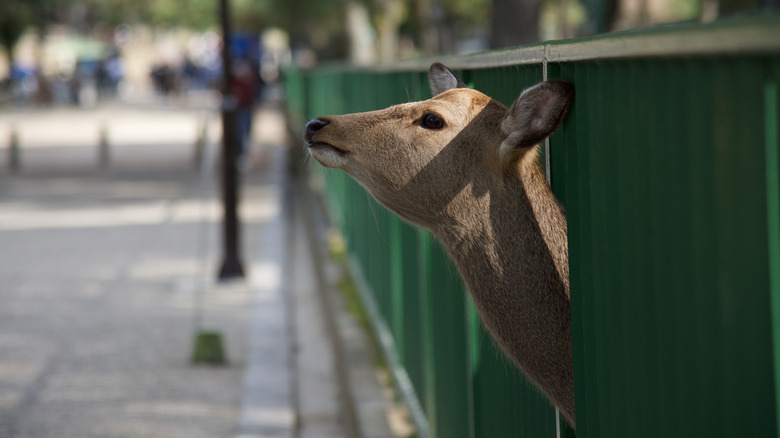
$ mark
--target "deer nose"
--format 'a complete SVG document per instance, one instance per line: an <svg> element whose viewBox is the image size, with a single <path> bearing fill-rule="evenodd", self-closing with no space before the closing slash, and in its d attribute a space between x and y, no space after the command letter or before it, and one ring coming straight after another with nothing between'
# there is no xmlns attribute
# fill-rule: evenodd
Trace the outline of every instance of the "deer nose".
<svg viewBox="0 0 780 438"><path fill-rule="evenodd" d="M319 119L314 119L307 123L304 138L306 142L311 143L313 140L313 136L320 130L326 126L330 123L328 120L321 119L317 118Z"/></svg>

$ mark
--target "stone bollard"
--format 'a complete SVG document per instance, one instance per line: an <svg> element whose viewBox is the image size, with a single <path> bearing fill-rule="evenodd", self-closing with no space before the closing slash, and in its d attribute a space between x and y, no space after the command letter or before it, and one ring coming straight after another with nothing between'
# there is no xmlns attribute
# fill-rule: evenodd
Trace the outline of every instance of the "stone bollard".
<svg viewBox="0 0 780 438"><path fill-rule="evenodd" d="M105 122L103 122L100 127L99 139L98 154L99 165L101 169L105 169L109 167L110 159L110 155L108 135L108 130Z"/></svg>
<svg viewBox="0 0 780 438"><path fill-rule="evenodd" d="M227 361L226 355L221 333L217 331L199 331L195 337L191 359L192 364L226 365Z"/></svg>
<svg viewBox="0 0 780 438"><path fill-rule="evenodd" d="M19 143L18 128L14 125L13 125L10 132L9 153L9 167L11 172L14 173L18 172L21 168L21 153Z"/></svg>
<svg viewBox="0 0 780 438"><path fill-rule="evenodd" d="M197 136L196 140L194 154L194 162L196 169L203 171L204 162L205 156L205 151L207 142L208 134L207 129L208 123L208 119L204 116L199 123Z"/></svg>

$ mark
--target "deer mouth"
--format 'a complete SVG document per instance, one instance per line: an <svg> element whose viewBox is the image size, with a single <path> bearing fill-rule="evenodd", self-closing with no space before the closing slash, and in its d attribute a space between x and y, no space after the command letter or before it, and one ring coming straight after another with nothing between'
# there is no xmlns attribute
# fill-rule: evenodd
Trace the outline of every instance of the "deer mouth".
<svg viewBox="0 0 780 438"><path fill-rule="evenodd" d="M331 144L324 142L311 142L308 147L310 151L314 152L315 151L323 151L330 150L337 153L342 156L348 154L348 151L339 148Z"/></svg>
<svg viewBox="0 0 780 438"><path fill-rule="evenodd" d="M340 168L344 166L348 163L348 158L349 152L324 142L310 142L308 147L310 155L325 167L334 168Z"/></svg>

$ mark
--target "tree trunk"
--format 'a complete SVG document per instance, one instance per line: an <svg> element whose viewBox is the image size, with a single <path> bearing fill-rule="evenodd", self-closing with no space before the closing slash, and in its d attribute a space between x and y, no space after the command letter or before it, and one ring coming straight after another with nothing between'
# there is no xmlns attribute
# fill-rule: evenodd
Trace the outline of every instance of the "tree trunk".
<svg viewBox="0 0 780 438"><path fill-rule="evenodd" d="M375 61L375 50L373 32L370 22L370 18L367 7L362 3L354 1L349 1L345 7L347 32L349 39L350 62L361 65L369 64Z"/></svg>
<svg viewBox="0 0 780 438"><path fill-rule="evenodd" d="M382 12L378 21L379 51L380 62L391 62L397 59L398 55L399 29L403 13L403 9L404 5L403 0L383 0L379 1Z"/></svg>
<svg viewBox="0 0 780 438"><path fill-rule="evenodd" d="M539 41L539 30L540 0L493 0L493 14L490 41L491 48L500 48L533 43Z"/></svg>
<svg viewBox="0 0 780 438"><path fill-rule="evenodd" d="M439 36L438 32L440 24L435 15L432 0L417 0L414 3L414 11L416 24L415 28L417 36L418 43L423 52L427 55L431 55L440 53L439 40Z"/></svg>

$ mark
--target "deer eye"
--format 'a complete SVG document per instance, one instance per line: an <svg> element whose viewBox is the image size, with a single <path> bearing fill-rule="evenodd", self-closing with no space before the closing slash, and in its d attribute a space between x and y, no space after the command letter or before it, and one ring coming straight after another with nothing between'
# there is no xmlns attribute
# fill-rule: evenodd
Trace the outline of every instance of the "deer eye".
<svg viewBox="0 0 780 438"><path fill-rule="evenodd" d="M436 130L440 129L444 127L444 121L438 114L432 113L426 113L421 119L421 126L427 129Z"/></svg>

